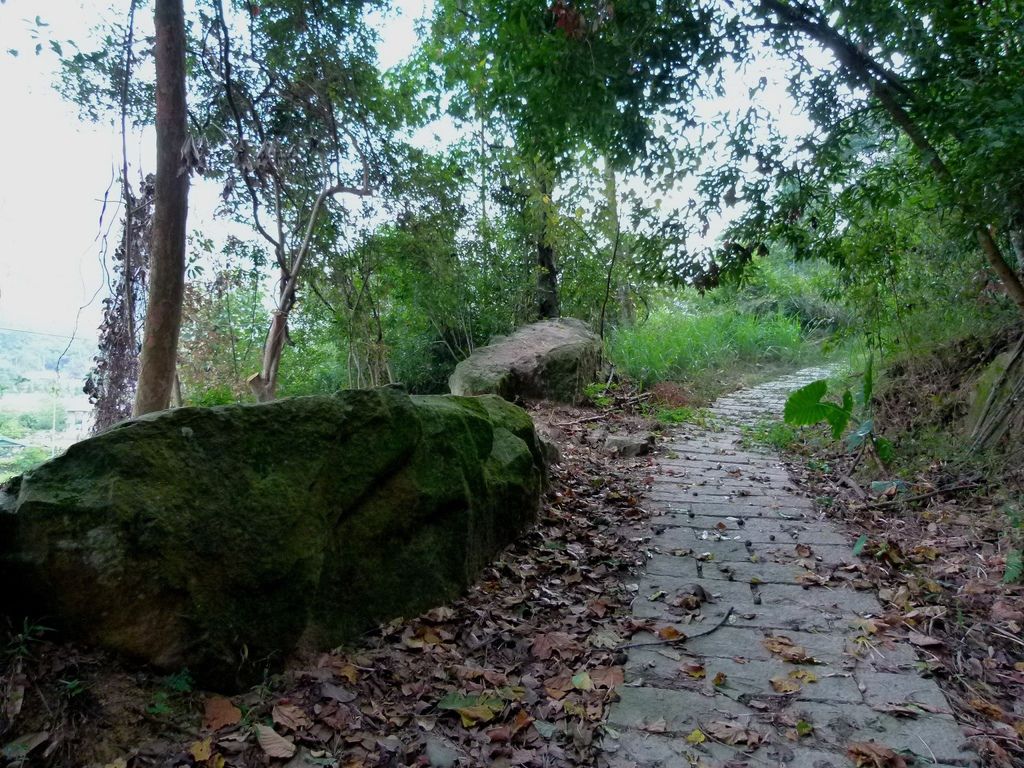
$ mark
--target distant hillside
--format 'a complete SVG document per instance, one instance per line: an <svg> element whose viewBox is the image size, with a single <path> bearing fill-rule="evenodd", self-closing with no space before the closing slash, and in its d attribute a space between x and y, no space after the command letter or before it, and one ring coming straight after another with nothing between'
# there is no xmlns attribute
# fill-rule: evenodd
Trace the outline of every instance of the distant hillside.
<svg viewBox="0 0 1024 768"><path fill-rule="evenodd" d="M68 349L68 340L55 336L18 331L0 330L0 392L12 390L25 379L39 379L43 373L56 371L59 359L62 383L82 382L92 366L92 359L96 351L96 342L92 330L84 337L76 338Z"/></svg>

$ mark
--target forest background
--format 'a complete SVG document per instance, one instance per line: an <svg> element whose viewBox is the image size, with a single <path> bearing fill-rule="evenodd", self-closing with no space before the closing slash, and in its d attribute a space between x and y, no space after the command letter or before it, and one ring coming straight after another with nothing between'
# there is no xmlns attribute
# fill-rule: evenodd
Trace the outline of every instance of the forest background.
<svg viewBox="0 0 1024 768"><path fill-rule="evenodd" d="M177 394L183 404L208 405L400 382L416 393L443 391L454 364L496 335L543 316L579 316L602 334L614 370L643 388L671 381L694 407L741 381L823 356L920 354L950 339L1019 325L1020 201L1020 10L1016 5L898 2L859 4L749 2L736 12L719 2L691 4L683 14L670 3L440 3L405 11L402 22L382 2L302 3L198 3L187 8L189 135L188 169L193 181ZM93 184L107 189L94 248L105 268L97 360L87 319L72 342L30 334L6 314L0 369L0 435L43 448L18 454L9 474L61 448L54 436L83 405L56 402L85 379L96 428L130 415L145 306L152 193L153 29L147 3L128 3L70 34L11 1L0 12L19 21L4 62L53 75L54 85L85 125L96 123L116 139L113 169ZM5 297L16 269L30 258L5 257ZM979 234L990 232L1005 270ZM41 390L30 407L4 407Z"/></svg>

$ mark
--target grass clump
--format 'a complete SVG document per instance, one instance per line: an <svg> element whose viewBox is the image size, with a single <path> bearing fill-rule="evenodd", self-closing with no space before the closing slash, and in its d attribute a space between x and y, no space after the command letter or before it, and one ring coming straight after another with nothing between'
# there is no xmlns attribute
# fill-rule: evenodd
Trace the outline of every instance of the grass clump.
<svg viewBox="0 0 1024 768"><path fill-rule="evenodd" d="M683 307L657 311L646 324L618 329L609 338L609 355L621 373L645 386L661 381L693 381L723 369L763 363L796 363L808 356L808 346L799 321L780 312L765 316L748 313L736 308L717 308L713 311L699 313Z"/></svg>
<svg viewBox="0 0 1024 768"><path fill-rule="evenodd" d="M798 427L791 426L780 420L764 420L753 426L743 426L742 431L742 441L745 446L761 445L768 446L780 452L787 452L794 449L803 442L802 436Z"/></svg>

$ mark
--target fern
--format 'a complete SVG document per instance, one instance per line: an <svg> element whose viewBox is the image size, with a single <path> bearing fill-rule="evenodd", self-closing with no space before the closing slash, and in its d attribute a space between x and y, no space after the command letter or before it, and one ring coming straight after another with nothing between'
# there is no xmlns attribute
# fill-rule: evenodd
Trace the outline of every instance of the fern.
<svg viewBox="0 0 1024 768"><path fill-rule="evenodd" d="M1003 578L1002 580L1004 584L1013 584L1021 581L1024 576L1024 554L1021 550L1015 549L1009 551L1006 557Z"/></svg>

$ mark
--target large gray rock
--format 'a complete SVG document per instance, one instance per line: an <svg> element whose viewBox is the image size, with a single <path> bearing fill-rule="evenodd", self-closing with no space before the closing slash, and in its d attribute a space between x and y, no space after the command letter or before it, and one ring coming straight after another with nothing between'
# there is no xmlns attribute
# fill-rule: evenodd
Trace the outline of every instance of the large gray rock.
<svg viewBox="0 0 1024 768"><path fill-rule="evenodd" d="M284 400L262 405L179 409L131 421L71 447L66 454L11 482L0 494L0 604L6 613L55 616L68 635L167 668L189 667L204 683L231 688L259 676L302 644L312 646L345 642L388 618L413 615L458 596L481 568L536 515L543 478L542 449L526 412L498 398L412 397L395 388Z"/></svg>
<svg viewBox="0 0 1024 768"><path fill-rule="evenodd" d="M509 401L524 399L544 399L574 403L582 400L584 388L595 380L600 359L601 341L584 322L564 318L539 322L520 328L510 336L497 339L487 346L478 349L468 358L458 364L449 381L451 393L458 395L497 394Z"/></svg>

